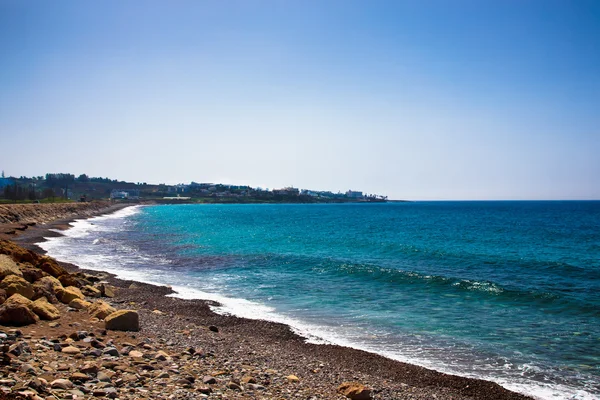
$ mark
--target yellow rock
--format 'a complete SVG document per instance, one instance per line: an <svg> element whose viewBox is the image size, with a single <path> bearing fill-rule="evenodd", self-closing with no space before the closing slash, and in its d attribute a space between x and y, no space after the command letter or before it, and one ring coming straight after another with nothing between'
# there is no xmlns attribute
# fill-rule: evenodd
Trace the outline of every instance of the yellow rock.
<svg viewBox="0 0 600 400"><path fill-rule="evenodd" d="M31 310L36 314L43 320L54 320L60 318L60 313L58 309L53 305L47 301L46 297L41 297L32 303Z"/></svg>
<svg viewBox="0 0 600 400"><path fill-rule="evenodd" d="M290 382L299 382L300 380L297 376L293 375L290 375L285 378Z"/></svg>
<svg viewBox="0 0 600 400"><path fill-rule="evenodd" d="M55 288L55 292L58 298L61 302L65 304L69 304L73 299L78 298L83 300L86 298L77 287L69 286L65 288Z"/></svg>
<svg viewBox="0 0 600 400"><path fill-rule="evenodd" d="M93 286L87 285L82 288L82 293L90 297L101 297L101 291Z"/></svg>
<svg viewBox="0 0 600 400"><path fill-rule="evenodd" d="M361 384L357 382L344 382L338 387L337 392L353 400L371 400L371 390Z"/></svg>
<svg viewBox="0 0 600 400"><path fill-rule="evenodd" d="M85 309L91 306L93 304L89 302L81 299L80 298L76 298L69 302L68 306L72 308L79 309Z"/></svg>
<svg viewBox="0 0 600 400"><path fill-rule="evenodd" d="M137 311L131 310L120 310L111 314L105 318L105 328L109 330L130 331L139 331L139 316Z"/></svg>
<svg viewBox="0 0 600 400"><path fill-rule="evenodd" d="M1 253L0 258L0 280L9 275L14 275L22 277L23 275L16 263L10 256Z"/></svg>
<svg viewBox="0 0 600 400"><path fill-rule="evenodd" d="M0 283L0 289L4 289L9 297L16 293L22 295L28 299L32 298L34 294L34 290L32 285L24 279L16 275L7 275Z"/></svg>
<svg viewBox="0 0 600 400"><path fill-rule="evenodd" d="M0 324L5 325L22 326L36 323L40 318L31 310L32 304L31 300L17 293L9 297L0 307Z"/></svg>
<svg viewBox="0 0 600 400"><path fill-rule="evenodd" d="M88 311L92 317L100 319L105 319L109 315L117 311L111 306L107 303L101 300L97 300L96 302L91 305L88 309Z"/></svg>

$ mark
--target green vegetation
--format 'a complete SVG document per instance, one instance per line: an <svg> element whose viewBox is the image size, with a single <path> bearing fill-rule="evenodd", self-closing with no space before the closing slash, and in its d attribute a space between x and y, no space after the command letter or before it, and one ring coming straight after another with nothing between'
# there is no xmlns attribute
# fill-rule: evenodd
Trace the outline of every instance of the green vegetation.
<svg viewBox="0 0 600 400"><path fill-rule="evenodd" d="M286 188L269 191L245 186L205 183L195 183L174 185L138 183L119 181L115 179L96 177L90 177L86 174L76 175L68 173L48 173L44 176L30 177L0 177L0 203L14 203L87 201L110 198L114 201L125 202L153 201L159 203L320 203L363 202L378 202L387 201L387 196L363 195L359 192L335 193Z"/></svg>

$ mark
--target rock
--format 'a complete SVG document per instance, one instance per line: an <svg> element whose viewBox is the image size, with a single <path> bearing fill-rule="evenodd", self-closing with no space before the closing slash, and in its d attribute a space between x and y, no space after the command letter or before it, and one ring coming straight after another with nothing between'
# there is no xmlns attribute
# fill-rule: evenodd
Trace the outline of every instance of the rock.
<svg viewBox="0 0 600 400"><path fill-rule="evenodd" d="M0 307L0 324L18 326L28 325L36 323L39 318L31 309L33 302L19 294L14 294L7 299Z"/></svg>
<svg viewBox="0 0 600 400"><path fill-rule="evenodd" d="M154 314L158 315L162 315L165 314L161 311L157 309L156 309L151 312Z"/></svg>
<svg viewBox="0 0 600 400"><path fill-rule="evenodd" d="M97 374L99 370L99 368L97 365L93 364L85 364L84 366L80 368L80 370L82 373L89 374Z"/></svg>
<svg viewBox="0 0 600 400"><path fill-rule="evenodd" d="M97 379L101 382L111 382L111 378L107 373L103 371L99 371L97 374Z"/></svg>
<svg viewBox="0 0 600 400"><path fill-rule="evenodd" d="M250 383L247 386L248 389L253 390L264 390L267 389L263 386L258 384Z"/></svg>
<svg viewBox="0 0 600 400"><path fill-rule="evenodd" d="M69 286L65 288L55 288L55 292L58 298L61 302L65 304L69 304L73 300L78 298L84 301L85 297L77 287Z"/></svg>
<svg viewBox="0 0 600 400"><path fill-rule="evenodd" d="M63 288L59 281L55 278L51 276L45 276L33 283L34 293L33 300L35 300L42 297L46 297L49 302L53 304L59 303L56 295L56 288Z"/></svg>
<svg viewBox="0 0 600 400"><path fill-rule="evenodd" d="M172 358L165 352L163 351L158 351L154 357L155 360L160 361L165 361Z"/></svg>
<svg viewBox="0 0 600 400"><path fill-rule="evenodd" d="M45 297L41 297L33 302L31 308L34 313L38 315L41 319L46 320L54 320L60 318L60 313L58 309L53 305L49 303Z"/></svg>
<svg viewBox="0 0 600 400"><path fill-rule="evenodd" d="M106 345L99 341L95 339L94 339L90 341L90 345L95 348L99 349L103 349L107 346Z"/></svg>
<svg viewBox="0 0 600 400"><path fill-rule="evenodd" d="M47 381L39 378L35 378L28 382L27 386L33 389L38 393L46 391Z"/></svg>
<svg viewBox="0 0 600 400"><path fill-rule="evenodd" d="M4 289L0 289L0 305L4 303L8 297L5 290Z"/></svg>
<svg viewBox="0 0 600 400"><path fill-rule="evenodd" d="M120 354L116 348L114 347L107 347L103 350L103 354L112 356L117 357L120 355Z"/></svg>
<svg viewBox="0 0 600 400"><path fill-rule="evenodd" d="M31 266L27 266L25 267L21 267L21 271L23 275L22 275L25 280L32 284L46 275L44 272L37 268L35 268Z"/></svg>
<svg viewBox="0 0 600 400"><path fill-rule="evenodd" d="M232 381L231 381L226 385L229 389L241 391L243 389L238 384Z"/></svg>
<svg viewBox="0 0 600 400"><path fill-rule="evenodd" d="M219 332L219 331L218 327L217 327L213 325L211 325L210 327L209 325L209 330L213 332Z"/></svg>
<svg viewBox="0 0 600 400"><path fill-rule="evenodd" d="M21 365L21 371L24 373L29 374L36 375L36 371L34 367L30 364L29 364L26 363Z"/></svg>
<svg viewBox="0 0 600 400"><path fill-rule="evenodd" d="M79 372L75 372L68 378L72 381L82 381L84 382L90 379L90 378L87 374Z"/></svg>
<svg viewBox="0 0 600 400"><path fill-rule="evenodd" d="M254 377L247 375L243 377L242 378L241 382L245 384L251 383L253 384L257 383L256 379Z"/></svg>
<svg viewBox="0 0 600 400"><path fill-rule="evenodd" d="M297 376L293 375L290 375L285 378L289 381L287 382L291 382L295 383L300 382L300 380Z"/></svg>
<svg viewBox="0 0 600 400"><path fill-rule="evenodd" d="M57 261L49 257L42 257L41 263L38 267L43 271L56 278L60 277L62 275L69 274L64 268L59 265Z"/></svg>
<svg viewBox="0 0 600 400"><path fill-rule="evenodd" d="M82 293L86 296L93 297L101 297L101 291L93 286L87 285L81 289Z"/></svg>
<svg viewBox="0 0 600 400"><path fill-rule="evenodd" d="M73 384L70 380L64 379L57 379L53 381L52 381L50 385L53 388L66 390L71 389L75 386Z"/></svg>
<svg viewBox="0 0 600 400"><path fill-rule="evenodd" d="M203 377L203 383L206 384L216 384L217 382L216 378L215 378L212 376L211 376L208 375Z"/></svg>
<svg viewBox="0 0 600 400"><path fill-rule="evenodd" d="M67 273L62 275L58 277L58 279L63 286L66 287L70 287L70 286L79 288L80 286L79 282L76 278L76 277L72 275Z"/></svg>
<svg viewBox="0 0 600 400"><path fill-rule="evenodd" d="M32 298L34 294L34 290L32 285L20 276L14 275L7 275L0 283L0 289L4 289L8 297L12 296L13 294L17 293L28 299Z"/></svg>
<svg viewBox="0 0 600 400"><path fill-rule="evenodd" d="M105 318L105 326L107 330L132 331L139 331L139 316L137 311L131 310L120 310L111 314Z"/></svg>
<svg viewBox="0 0 600 400"><path fill-rule="evenodd" d="M371 400L371 390L361 384L357 382L344 382L337 388L337 392L353 400Z"/></svg>
<svg viewBox="0 0 600 400"><path fill-rule="evenodd" d="M68 346L63 348L62 349L62 353L73 355L78 354L82 351L78 348L73 346Z"/></svg>
<svg viewBox="0 0 600 400"><path fill-rule="evenodd" d="M114 287L108 284L103 282L104 283L100 283L98 287L103 297L114 298L115 294Z"/></svg>
<svg viewBox="0 0 600 400"><path fill-rule="evenodd" d="M128 354L130 357L137 358L141 358L143 357L143 353L139 351L135 350L133 350L128 353Z"/></svg>
<svg viewBox="0 0 600 400"><path fill-rule="evenodd" d="M15 275L23 278L23 275L16 263L10 256L1 253L0 258L0 280L4 279L7 275Z"/></svg>
<svg viewBox="0 0 600 400"><path fill-rule="evenodd" d="M86 301L79 298L75 298L70 302L68 304L69 307L74 308L79 310L88 308L93 303Z"/></svg>
<svg viewBox="0 0 600 400"><path fill-rule="evenodd" d="M97 300L88 308L88 312L89 312L91 316L100 319L105 319L109 315L117 311L116 309L111 306L107 303L101 300Z"/></svg>

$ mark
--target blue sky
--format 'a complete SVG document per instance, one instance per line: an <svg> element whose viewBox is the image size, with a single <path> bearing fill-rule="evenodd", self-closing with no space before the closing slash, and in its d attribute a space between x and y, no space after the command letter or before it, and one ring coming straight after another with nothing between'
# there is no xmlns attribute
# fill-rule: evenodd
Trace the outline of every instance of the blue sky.
<svg viewBox="0 0 600 400"><path fill-rule="evenodd" d="M68 172L136 181L174 183L194 181L234 183L273 188L285 186L326 190L361 190L401 199L600 199L600 3L593 1L180 1L0 1L0 167L9 175L41 175L47 172Z"/></svg>

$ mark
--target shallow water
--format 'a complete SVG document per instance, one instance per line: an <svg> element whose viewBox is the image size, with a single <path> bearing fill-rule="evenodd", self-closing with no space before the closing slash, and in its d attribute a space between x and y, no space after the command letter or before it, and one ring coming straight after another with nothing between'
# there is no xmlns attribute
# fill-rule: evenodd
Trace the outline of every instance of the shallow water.
<svg viewBox="0 0 600 400"><path fill-rule="evenodd" d="M173 286L181 297L214 299L224 305L217 311L287 323L312 341L333 343L356 347L445 372L493 380L510 389L543 398L592 399L600 395L600 202L418 202L410 203L318 205L188 205L132 207L107 216L76 222L64 237L52 238L40 245L51 255L87 268L111 271L122 277Z"/></svg>

